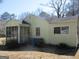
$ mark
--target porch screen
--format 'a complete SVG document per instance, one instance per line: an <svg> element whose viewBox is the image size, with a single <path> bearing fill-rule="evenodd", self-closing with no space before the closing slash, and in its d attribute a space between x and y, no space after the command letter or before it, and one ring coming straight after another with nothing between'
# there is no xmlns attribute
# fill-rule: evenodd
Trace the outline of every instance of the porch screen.
<svg viewBox="0 0 79 59"><path fill-rule="evenodd" d="M7 39L10 39L15 40L13 39L17 40L18 38L18 27L16 26L12 26L14 27L7 27L6 29L6 33Z"/></svg>

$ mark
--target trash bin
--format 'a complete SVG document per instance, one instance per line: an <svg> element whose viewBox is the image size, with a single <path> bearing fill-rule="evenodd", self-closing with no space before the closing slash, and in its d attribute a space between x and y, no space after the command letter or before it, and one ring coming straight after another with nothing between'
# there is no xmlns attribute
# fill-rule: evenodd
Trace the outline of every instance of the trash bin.
<svg viewBox="0 0 79 59"><path fill-rule="evenodd" d="M35 46L39 46L37 47L42 46L44 45L44 40L41 38L33 38L32 41L32 45Z"/></svg>

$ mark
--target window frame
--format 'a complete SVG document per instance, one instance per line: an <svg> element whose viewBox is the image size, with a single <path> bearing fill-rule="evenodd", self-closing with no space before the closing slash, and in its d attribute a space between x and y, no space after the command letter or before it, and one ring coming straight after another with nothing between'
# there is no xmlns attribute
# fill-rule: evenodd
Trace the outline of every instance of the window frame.
<svg viewBox="0 0 79 59"><path fill-rule="evenodd" d="M54 27L54 34L60 34L62 32L60 30L62 29L59 27Z"/></svg>
<svg viewBox="0 0 79 59"><path fill-rule="evenodd" d="M54 34L69 34L69 26L62 26L62 27L54 27ZM60 29L58 30L57 28L58 28ZM56 29L56 30L55 31L55 29Z"/></svg>
<svg viewBox="0 0 79 59"><path fill-rule="evenodd" d="M61 27L61 34L69 34L69 26L63 26L65 27Z"/></svg>
<svg viewBox="0 0 79 59"><path fill-rule="evenodd" d="M36 36L40 36L40 27L36 27Z"/></svg>

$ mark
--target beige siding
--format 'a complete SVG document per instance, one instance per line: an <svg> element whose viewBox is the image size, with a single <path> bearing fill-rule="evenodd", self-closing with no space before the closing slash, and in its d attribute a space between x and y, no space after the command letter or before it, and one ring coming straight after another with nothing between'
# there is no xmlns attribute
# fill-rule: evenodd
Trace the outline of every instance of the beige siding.
<svg viewBox="0 0 79 59"><path fill-rule="evenodd" d="M41 18L33 16L32 15L31 19L28 20L28 21L31 25L30 29L31 27L30 31L31 29L31 37L34 38L43 38L44 39L46 43L50 43L49 40L50 42L49 37L49 33L50 35L49 30L49 23L45 20ZM36 36L36 27L40 27L40 36Z"/></svg>
<svg viewBox="0 0 79 59"><path fill-rule="evenodd" d="M55 22L49 26L51 26L50 32L51 30L50 34L51 32L51 37L50 35L51 39L50 43L54 44L65 43L71 46L76 46L77 44L78 39L77 36L77 21L75 20L70 20L72 21L62 22L64 21L59 22ZM69 26L69 34L54 34L54 27L64 27L65 26Z"/></svg>
<svg viewBox="0 0 79 59"><path fill-rule="evenodd" d="M67 18L66 20L66 18L62 18L61 20L61 18L57 20L52 20L50 23L50 24L45 20L41 18L33 16L27 21L31 24L31 36L32 38L36 38L37 37L36 34L35 28L38 27L40 27L41 31L40 29L41 33L40 37L43 38L44 38L45 42L49 44L56 44L63 43L67 44L71 46L77 46L78 42L77 29L77 22L78 18L76 17ZM54 34L54 27L64 27L65 26L69 26L69 34Z"/></svg>

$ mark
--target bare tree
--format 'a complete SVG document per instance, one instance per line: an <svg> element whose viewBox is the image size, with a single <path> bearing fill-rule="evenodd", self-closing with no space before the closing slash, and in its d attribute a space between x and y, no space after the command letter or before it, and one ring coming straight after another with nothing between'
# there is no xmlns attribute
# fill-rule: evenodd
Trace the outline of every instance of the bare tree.
<svg viewBox="0 0 79 59"><path fill-rule="evenodd" d="M26 17L28 13L24 12L25 13L22 13L19 17L20 20L24 20Z"/></svg>
<svg viewBox="0 0 79 59"><path fill-rule="evenodd" d="M15 19L16 19L16 15L15 14L11 14L10 16L10 20Z"/></svg>
<svg viewBox="0 0 79 59"><path fill-rule="evenodd" d="M22 13L18 18L21 20L23 20L27 18L28 16L35 15L34 13L26 12Z"/></svg>
<svg viewBox="0 0 79 59"><path fill-rule="evenodd" d="M44 5L50 7L54 10L55 10L56 14L58 18L66 16L65 15L65 14L67 7L66 9L67 1L68 0L51 0L49 4L47 5L48 4Z"/></svg>
<svg viewBox="0 0 79 59"><path fill-rule="evenodd" d="M79 14L79 0L70 0L69 12L68 10L67 15L68 16L74 16L78 14Z"/></svg>
<svg viewBox="0 0 79 59"><path fill-rule="evenodd" d="M50 5L50 7L54 8L56 12L58 18L63 17L64 17L64 13L65 9L66 0L54 0L56 1L51 0Z"/></svg>

